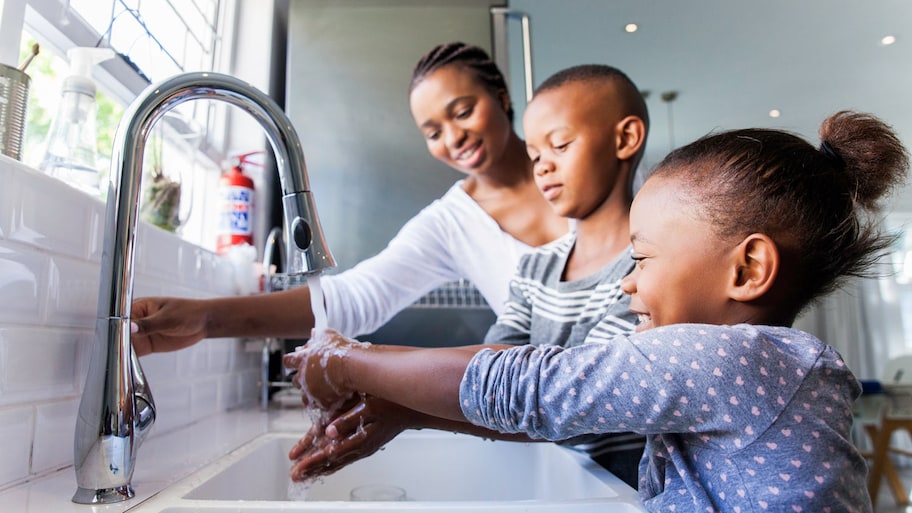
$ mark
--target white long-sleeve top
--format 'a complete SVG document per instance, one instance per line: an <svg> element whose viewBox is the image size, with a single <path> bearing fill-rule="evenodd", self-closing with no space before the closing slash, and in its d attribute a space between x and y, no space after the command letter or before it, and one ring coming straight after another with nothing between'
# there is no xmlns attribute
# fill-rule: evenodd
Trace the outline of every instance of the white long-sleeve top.
<svg viewBox="0 0 912 513"><path fill-rule="evenodd" d="M402 310L427 293L447 282L466 279L475 285L497 315L501 314L509 292L509 282L516 270L520 257L533 249L504 231L465 191L460 180L452 186L446 194L433 202L408 221L382 252L339 274L326 276L321 279L326 305L328 326L350 337L373 332Z"/></svg>

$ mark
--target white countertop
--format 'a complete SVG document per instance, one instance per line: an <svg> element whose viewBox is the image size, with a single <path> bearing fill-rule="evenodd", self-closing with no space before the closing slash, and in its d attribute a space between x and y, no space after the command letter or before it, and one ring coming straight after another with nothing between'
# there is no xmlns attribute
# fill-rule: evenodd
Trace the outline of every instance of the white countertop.
<svg viewBox="0 0 912 513"><path fill-rule="evenodd" d="M133 499L116 504L95 506L76 504L70 501L76 489L75 473L72 465L50 474L0 492L0 513L114 513L127 511L172 484L265 432L295 432L304 435L310 423L301 408L261 410L257 408L224 412L188 426L165 433L150 432L150 437L139 449L132 483L136 493ZM66 436L73 437L69 431Z"/></svg>

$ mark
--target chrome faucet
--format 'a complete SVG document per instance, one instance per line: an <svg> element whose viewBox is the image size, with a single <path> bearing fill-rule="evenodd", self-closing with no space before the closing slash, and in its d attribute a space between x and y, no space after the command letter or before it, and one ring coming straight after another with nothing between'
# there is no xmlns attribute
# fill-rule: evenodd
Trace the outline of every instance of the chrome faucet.
<svg viewBox="0 0 912 513"><path fill-rule="evenodd" d="M240 108L254 117L263 128L275 154L283 196L287 273L292 274L311 274L333 267L334 261L323 236L311 192L300 142L290 120L275 102L256 88L233 77L215 73L193 72L178 75L147 87L125 112L115 136L108 193L95 340L85 386L80 404L75 432L74 461L78 488L72 500L84 504L101 504L123 501L134 496L131 483L138 448L155 419L155 405L130 339L135 238L144 149L152 125L173 108L189 100L208 99L223 101Z"/></svg>

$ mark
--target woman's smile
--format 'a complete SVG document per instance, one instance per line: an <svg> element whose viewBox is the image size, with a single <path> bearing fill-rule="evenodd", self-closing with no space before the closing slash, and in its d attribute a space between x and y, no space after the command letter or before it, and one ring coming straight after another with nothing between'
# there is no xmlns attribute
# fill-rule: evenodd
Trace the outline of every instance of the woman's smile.
<svg viewBox="0 0 912 513"><path fill-rule="evenodd" d="M469 147L455 154L452 158L456 162L461 166L469 168L477 167L482 161L485 156L482 141L478 141Z"/></svg>

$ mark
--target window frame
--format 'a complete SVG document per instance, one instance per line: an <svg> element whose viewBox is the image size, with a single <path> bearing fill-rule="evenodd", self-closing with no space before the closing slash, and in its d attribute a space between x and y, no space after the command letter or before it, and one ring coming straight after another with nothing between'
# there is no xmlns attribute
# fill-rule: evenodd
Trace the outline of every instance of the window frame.
<svg viewBox="0 0 912 513"><path fill-rule="evenodd" d="M65 58L67 49L78 46L85 47L96 47L102 35L77 14L66 8L67 2L58 0L0 0L0 26L4 31L0 44L9 45L15 55L9 62L15 62L18 58L22 36L25 31L37 38L45 51ZM230 106L221 102L205 102L204 110L190 122L195 125L205 125L199 132L205 137L193 145L187 143L187 113L178 108L170 115L163 116L155 125L155 130L164 135L169 144L181 150L193 167L199 167L193 175L191 184L193 210L208 210L208 204L216 200L209 192L217 182L227 155L225 134L230 131L231 118L226 112ZM92 75L99 89L126 109L152 82L130 64L119 52L116 56L93 67ZM238 9L236 0L221 0L221 11L217 22L218 43L213 53L213 72L230 68L234 39L237 35L235 20ZM181 228L180 236L210 250L214 250L214 238L205 235L215 229L213 216L195 216L190 224Z"/></svg>
<svg viewBox="0 0 912 513"><path fill-rule="evenodd" d="M85 47L96 46L101 36L87 23L58 0L18 0L26 5L17 24L14 13L10 14L9 26L16 26L14 50L18 51L23 27L28 27L33 34L40 34L44 44L49 45L51 50L59 55L66 55L66 49L76 46ZM114 58L100 63L93 68L93 75L99 88L126 108L152 83L128 63L118 52ZM220 131L231 129L227 125L230 121L222 111L224 106L213 105L207 116L207 136L198 149L202 157L212 161L215 166L220 166L227 157L219 139L223 139ZM223 5L223 15L219 16L218 25L221 42L214 51L213 71L218 72L227 68L230 63L230 54L236 34L233 21L237 12L236 0L220 0ZM185 125L167 116L161 119L169 138L179 144L186 129ZM7 11L4 7L2 27L7 28ZM52 23L52 19L58 19L59 23ZM17 0L6 0L14 4Z"/></svg>

